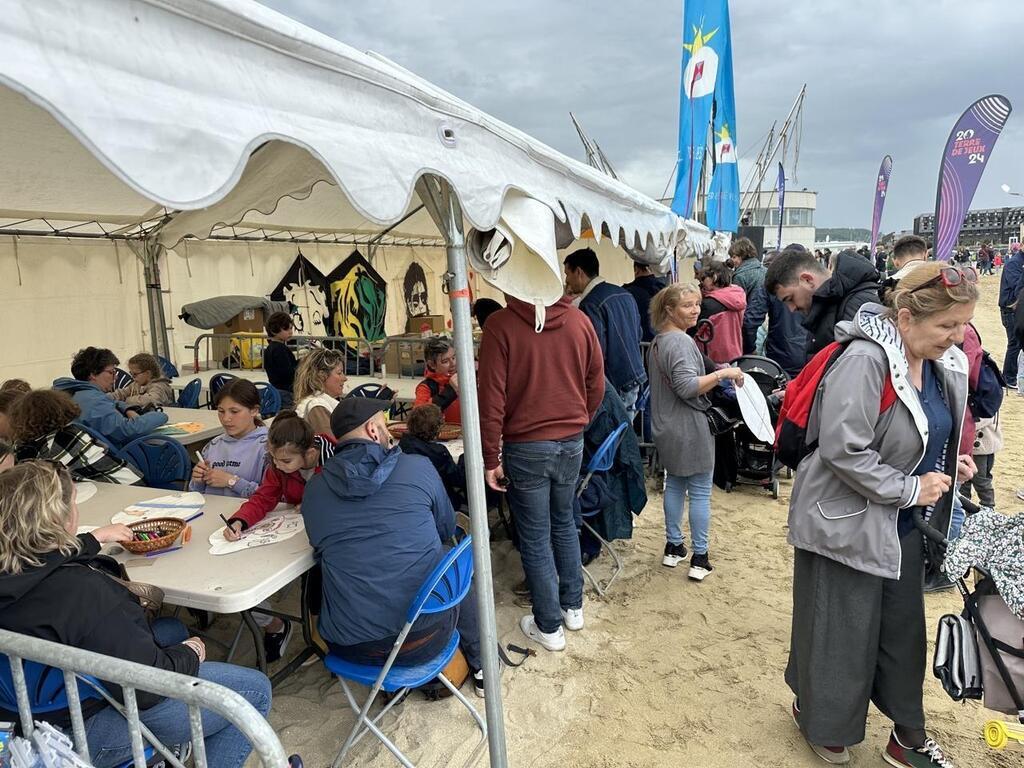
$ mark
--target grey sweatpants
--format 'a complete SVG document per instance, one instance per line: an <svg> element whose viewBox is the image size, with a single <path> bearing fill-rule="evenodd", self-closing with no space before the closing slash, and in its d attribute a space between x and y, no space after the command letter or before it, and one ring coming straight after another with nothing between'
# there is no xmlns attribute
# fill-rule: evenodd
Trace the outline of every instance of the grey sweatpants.
<svg viewBox="0 0 1024 768"><path fill-rule="evenodd" d="M923 590L923 541L916 529L902 538L902 575L898 581L863 573L825 557L799 549L795 549L791 648L785 679L800 702L800 728L811 743L832 746L851 746L863 741L869 701L893 722L907 728L924 729L923 686L926 664L926 646Z"/></svg>
<svg viewBox="0 0 1024 768"><path fill-rule="evenodd" d="M993 473L994 461L994 454L975 454L974 458L977 468L977 472L972 480L962 484L959 491L970 500L972 487L977 490L979 502L981 506L995 507L995 497Z"/></svg>

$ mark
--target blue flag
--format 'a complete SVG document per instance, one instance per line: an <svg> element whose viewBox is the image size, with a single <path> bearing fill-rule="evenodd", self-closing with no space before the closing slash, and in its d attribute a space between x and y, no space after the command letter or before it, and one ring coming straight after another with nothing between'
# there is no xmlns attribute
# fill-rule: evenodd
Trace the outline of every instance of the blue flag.
<svg viewBox="0 0 1024 768"><path fill-rule="evenodd" d="M723 47L714 97L714 169L706 201L706 223L711 230L735 232L738 224L740 196L736 141L736 115L732 57L731 35L727 0L721 0L723 22L719 34L723 39Z"/></svg>
<svg viewBox="0 0 1024 768"><path fill-rule="evenodd" d="M731 51L729 47L729 24L727 0L690 0L684 5L682 68L679 121L679 148L675 189L672 210L684 218L693 218L696 201L696 195L704 161L716 90L721 76L728 70L729 91L732 91ZM730 133L735 126L729 125Z"/></svg>

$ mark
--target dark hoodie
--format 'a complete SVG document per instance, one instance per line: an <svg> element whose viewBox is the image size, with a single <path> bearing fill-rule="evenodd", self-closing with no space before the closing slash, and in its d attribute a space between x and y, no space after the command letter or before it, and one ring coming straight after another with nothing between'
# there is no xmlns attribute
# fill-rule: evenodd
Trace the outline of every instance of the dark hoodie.
<svg viewBox="0 0 1024 768"><path fill-rule="evenodd" d="M834 331L836 322L853 319L863 303L878 301L879 275L870 262L852 250L846 250L837 255L831 277L820 286L813 296L811 306L802 323L809 335L807 351L809 358L834 341Z"/></svg>
<svg viewBox="0 0 1024 768"><path fill-rule="evenodd" d="M442 542L455 534L454 512L442 481L426 457L406 455L397 447L387 451L377 443L365 440L350 440L337 444L335 455L306 486L302 507L306 531L323 574L323 600L319 623L320 634L330 643L346 646L396 637L403 627L410 603L432 570L444 556Z"/></svg>
<svg viewBox="0 0 1024 768"><path fill-rule="evenodd" d="M649 310L651 298L668 285L668 281L664 278L652 274L638 276L631 282L623 285L624 289L632 295L636 302L639 310L642 332L642 341L649 342L653 340L656 333L651 324Z"/></svg>
<svg viewBox="0 0 1024 768"><path fill-rule="evenodd" d="M83 551L70 557L55 551L44 556L42 565L25 569L19 574L0 574L0 628L165 670L195 676L199 667L199 659L192 649L183 644L161 649L156 643L144 612L137 599L124 587L107 576L88 567L88 562L99 553L100 545L92 535L79 536ZM140 708L149 709L164 698L138 689L136 693ZM69 722L67 709L36 716L40 719L63 725ZM103 700L83 701L83 712L86 719L108 705ZM106 682L106 687L118 701L123 701L120 687ZM0 720L17 721L17 715L0 709Z"/></svg>
<svg viewBox="0 0 1024 768"><path fill-rule="evenodd" d="M507 295L508 306L490 316L484 330L479 357L479 388L481 431L485 468L497 468L501 440L511 443L562 440L581 435L600 405L604 392L604 361L596 333L589 319L565 297L546 309L544 326L540 334L535 331L535 307Z"/></svg>

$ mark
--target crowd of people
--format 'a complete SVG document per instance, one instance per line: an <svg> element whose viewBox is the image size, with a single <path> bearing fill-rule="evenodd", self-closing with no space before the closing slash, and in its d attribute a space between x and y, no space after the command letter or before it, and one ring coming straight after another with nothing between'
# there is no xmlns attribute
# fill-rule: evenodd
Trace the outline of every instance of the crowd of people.
<svg viewBox="0 0 1024 768"><path fill-rule="evenodd" d="M490 503L508 503L531 608L518 622L524 635L551 653L564 650L569 633L585 629L583 563L596 555L579 525L587 503L609 511L600 528L609 539L630 536L631 520L647 503L637 434L630 429L606 482L618 484L595 502L577 494L589 458L621 422L651 437L664 476L665 568L688 562L687 579L700 584L711 575L711 501L716 450L707 415L713 398L746 384L737 357L763 354L793 378L824 353L834 355L823 375L807 430L814 446L798 466L789 513L789 541L795 547L792 647L785 679L794 693L793 718L815 753L832 764L849 761L849 747L863 740L866 709L872 700L894 724L885 753L894 766L951 766L925 728L922 695L925 645L923 588L951 586L927 553L908 510L919 505L954 537L963 518L955 487L994 508L993 465L1002 441L988 358L970 321L979 295L975 268L930 262L926 241L910 235L896 242L880 271L866 253L817 254L795 244L763 257L745 237L733 241L726 261L698 262L693 279L672 283L638 262L633 281L619 287L603 278L596 252L586 247L564 257L566 295L538 316L535 306L506 295L506 305L480 298L472 310L482 330L477 369L484 477ZM266 374L285 404L269 427L262 421L259 390L248 378L231 379L212 400L224 432L207 443L192 471L189 490L238 499L238 510L225 520L224 538L235 541L283 501L300 509L323 583L318 629L328 651L354 663L381 663L392 650L414 593L460 535L455 514L466 502L466 469L437 438L444 426L461 424L459 370L453 343L441 335L424 341L424 371L400 442L391 435L390 398L346 396L345 356L320 347L295 356L291 316L278 312L267 318ZM73 357L70 375L40 389L12 379L0 393L0 626L219 682L240 692L264 714L270 708L270 687L262 673L206 661L205 645L176 619L151 621L123 587L88 568L69 571L64 565L90 565L103 543L122 541L132 533L119 525L76 536L78 513L72 479L139 485L142 475L119 452L127 443L162 426L175 395L156 358L142 353L127 360L131 384L115 388L119 360L109 349L87 347ZM475 690L484 693L476 603L471 597L452 610L419 618L398 654L396 663L414 665L434 657L457 628ZM1007 332L1006 383L1015 385L1024 315L1016 300L1024 284L1024 255L1015 247L1003 270L999 304ZM99 704L86 720L97 766L114 765L130 753L127 731ZM144 723L169 743L188 741L177 705L155 697L140 702ZM232 726L207 727L207 757L218 766L241 766L249 750ZM281 659L295 627L286 619L261 614L267 660ZM70 602L94 599L105 609L86 616ZM53 605L68 606L60 623L45 619Z"/></svg>

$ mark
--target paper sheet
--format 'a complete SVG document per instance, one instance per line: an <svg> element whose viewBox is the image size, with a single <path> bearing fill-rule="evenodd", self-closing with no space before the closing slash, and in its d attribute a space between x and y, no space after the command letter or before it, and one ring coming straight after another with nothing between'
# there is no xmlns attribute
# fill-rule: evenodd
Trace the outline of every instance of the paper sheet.
<svg viewBox="0 0 1024 768"><path fill-rule="evenodd" d="M735 388L737 399L744 422L753 435L759 440L766 443L774 443L774 430L772 426L770 413L764 395L751 376L744 376L744 386Z"/></svg>
<svg viewBox="0 0 1024 768"><path fill-rule="evenodd" d="M87 481L80 481L74 483L76 491L76 503L81 504L87 501L95 495L98 489L94 483Z"/></svg>
<svg viewBox="0 0 1024 768"><path fill-rule="evenodd" d="M296 535L304 530L304 523L301 513L293 508L286 508L272 512L261 522L245 531L238 541L227 541L223 535L224 527L218 527L209 537L211 555L222 555L253 548L279 543Z"/></svg>
<svg viewBox="0 0 1024 768"><path fill-rule="evenodd" d="M165 517L172 517L184 520L188 520L200 514L205 504L205 499L201 493L195 492L184 492L159 497L132 505L117 513L111 519L112 523L130 524L154 518Z"/></svg>

